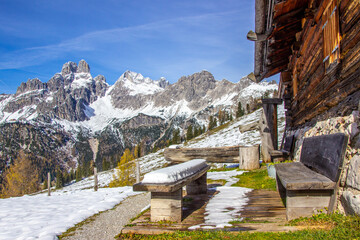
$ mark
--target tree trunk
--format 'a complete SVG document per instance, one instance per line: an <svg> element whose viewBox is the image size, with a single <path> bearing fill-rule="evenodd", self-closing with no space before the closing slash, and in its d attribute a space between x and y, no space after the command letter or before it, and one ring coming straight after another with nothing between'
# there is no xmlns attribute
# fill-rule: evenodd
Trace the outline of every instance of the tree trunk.
<svg viewBox="0 0 360 240"><path fill-rule="evenodd" d="M239 152L240 161L239 162L239 168L242 169L247 170L251 170L260 168L259 159L259 145L254 145L256 146L244 147L240 147Z"/></svg>

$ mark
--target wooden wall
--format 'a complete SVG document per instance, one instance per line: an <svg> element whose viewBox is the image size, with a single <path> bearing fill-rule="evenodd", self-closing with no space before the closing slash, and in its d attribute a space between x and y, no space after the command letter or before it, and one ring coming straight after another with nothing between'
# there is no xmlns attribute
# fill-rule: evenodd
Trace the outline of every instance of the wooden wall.
<svg viewBox="0 0 360 240"><path fill-rule="evenodd" d="M291 91L293 96L288 114L291 116L291 121L287 124L293 127L299 126L309 121L318 115L338 104L351 94L360 91L360 1L348 0L335 0L338 7L339 15L340 39L340 60L338 64L334 64L331 68L326 69L324 62L323 35L323 29L324 21L323 12L329 0L318 1L318 6L309 6L316 9L314 16L303 20L303 31L297 34L297 41L301 43L300 49L296 50L293 49L293 53L290 57L289 67L292 77Z"/></svg>

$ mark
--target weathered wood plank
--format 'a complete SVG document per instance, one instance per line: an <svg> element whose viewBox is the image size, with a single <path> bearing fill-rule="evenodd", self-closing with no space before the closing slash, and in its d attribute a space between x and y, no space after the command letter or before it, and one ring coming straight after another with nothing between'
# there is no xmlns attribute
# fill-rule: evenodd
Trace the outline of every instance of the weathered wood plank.
<svg viewBox="0 0 360 240"><path fill-rule="evenodd" d="M338 134L325 135L312 137L304 139L301 152L300 160L305 166L309 167L314 170L327 177L331 180L335 182L338 180L343 161L348 141L348 139L346 135L342 133L336 133Z"/></svg>
<svg viewBox="0 0 360 240"><path fill-rule="evenodd" d="M332 189L335 187L336 183L332 181L328 178L307 168L305 165L299 162L292 163L287 163L279 164L275 165L277 177L281 182L284 187L288 190L300 190L321 189Z"/></svg>
<svg viewBox="0 0 360 240"><path fill-rule="evenodd" d="M208 162L223 163L237 163L239 160L239 150L240 146L233 146L229 147L225 147L203 148L185 148L173 149L167 148L164 152L165 160L173 162L185 162L194 159L204 159Z"/></svg>

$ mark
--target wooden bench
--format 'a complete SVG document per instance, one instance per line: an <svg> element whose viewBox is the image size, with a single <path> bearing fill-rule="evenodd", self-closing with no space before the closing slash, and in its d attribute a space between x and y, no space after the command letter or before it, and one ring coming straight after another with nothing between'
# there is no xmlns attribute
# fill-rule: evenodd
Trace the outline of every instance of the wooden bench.
<svg viewBox="0 0 360 240"><path fill-rule="evenodd" d="M294 135L290 135L285 138L285 140L283 148L280 150L272 150L270 153L271 161L274 162L280 162L290 159L288 160L292 159L292 156L295 143L295 139Z"/></svg>
<svg viewBox="0 0 360 240"><path fill-rule="evenodd" d="M182 190L183 186L186 186L187 195L202 194L207 194L207 172L210 166L206 164L206 160L200 159L196 159L184 163L157 170L146 174L142 182L133 185L133 191L151 191L151 221L155 222L163 220L178 222L182 222Z"/></svg>
<svg viewBox="0 0 360 240"><path fill-rule="evenodd" d="M334 206L336 198L336 191L346 149L348 138L342 133L312 137L304 139L301 152L300 162L284 163L275 165L276 172L277 188L281 196L285 203L286 209L287 220L289 220L304 216L310 216L318 210L327 208L331 211Z"/></svg>

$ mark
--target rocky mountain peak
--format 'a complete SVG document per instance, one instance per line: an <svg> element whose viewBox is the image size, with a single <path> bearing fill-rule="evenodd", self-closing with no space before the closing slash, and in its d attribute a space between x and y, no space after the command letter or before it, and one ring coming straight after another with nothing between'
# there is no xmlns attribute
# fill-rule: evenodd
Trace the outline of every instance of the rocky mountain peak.
<svg viewBox="0 0 360 240"><path fill-rule="evenodd" d="M30 91L44 89L46 88L46 83L42 83L38 78L33 78L35 79L30 79L25 83L23 82L17 89L16 95L18 95L28 91Z"/></svg>
<svg viewBox="0 0 360 240"><path fill-rule="evenodd" d="M145 78L142 74L134 72L127 70L127 71L123 73L119 79L120 80L125 81L127 80L134 83L139 84L143 83L144 82L149 83L153 81L149 78Z"/></svg>
<svg viewBox="0 0 360 240"><path fill-rule="evenodd" d="M81 60L78 65L77 72L80 73L90 73L90 68L88 64L85 60Z"/></svg>
<svg viewBox="0 0 360 240"><path fill-rule="evenodd" d="M162 88L165 88L170 85L169 81L166 80L166 78L162 77L157 81L156 82L158 85L159 86Z"/></svg>
<svg viewBox="0 0 360 240"><path fill-rule="evenodd" d="M62 68L61 73L62 77L63 76L73 73L77 72L77 64L74 62L68 61L70 62L65 63Z"/></svg>

